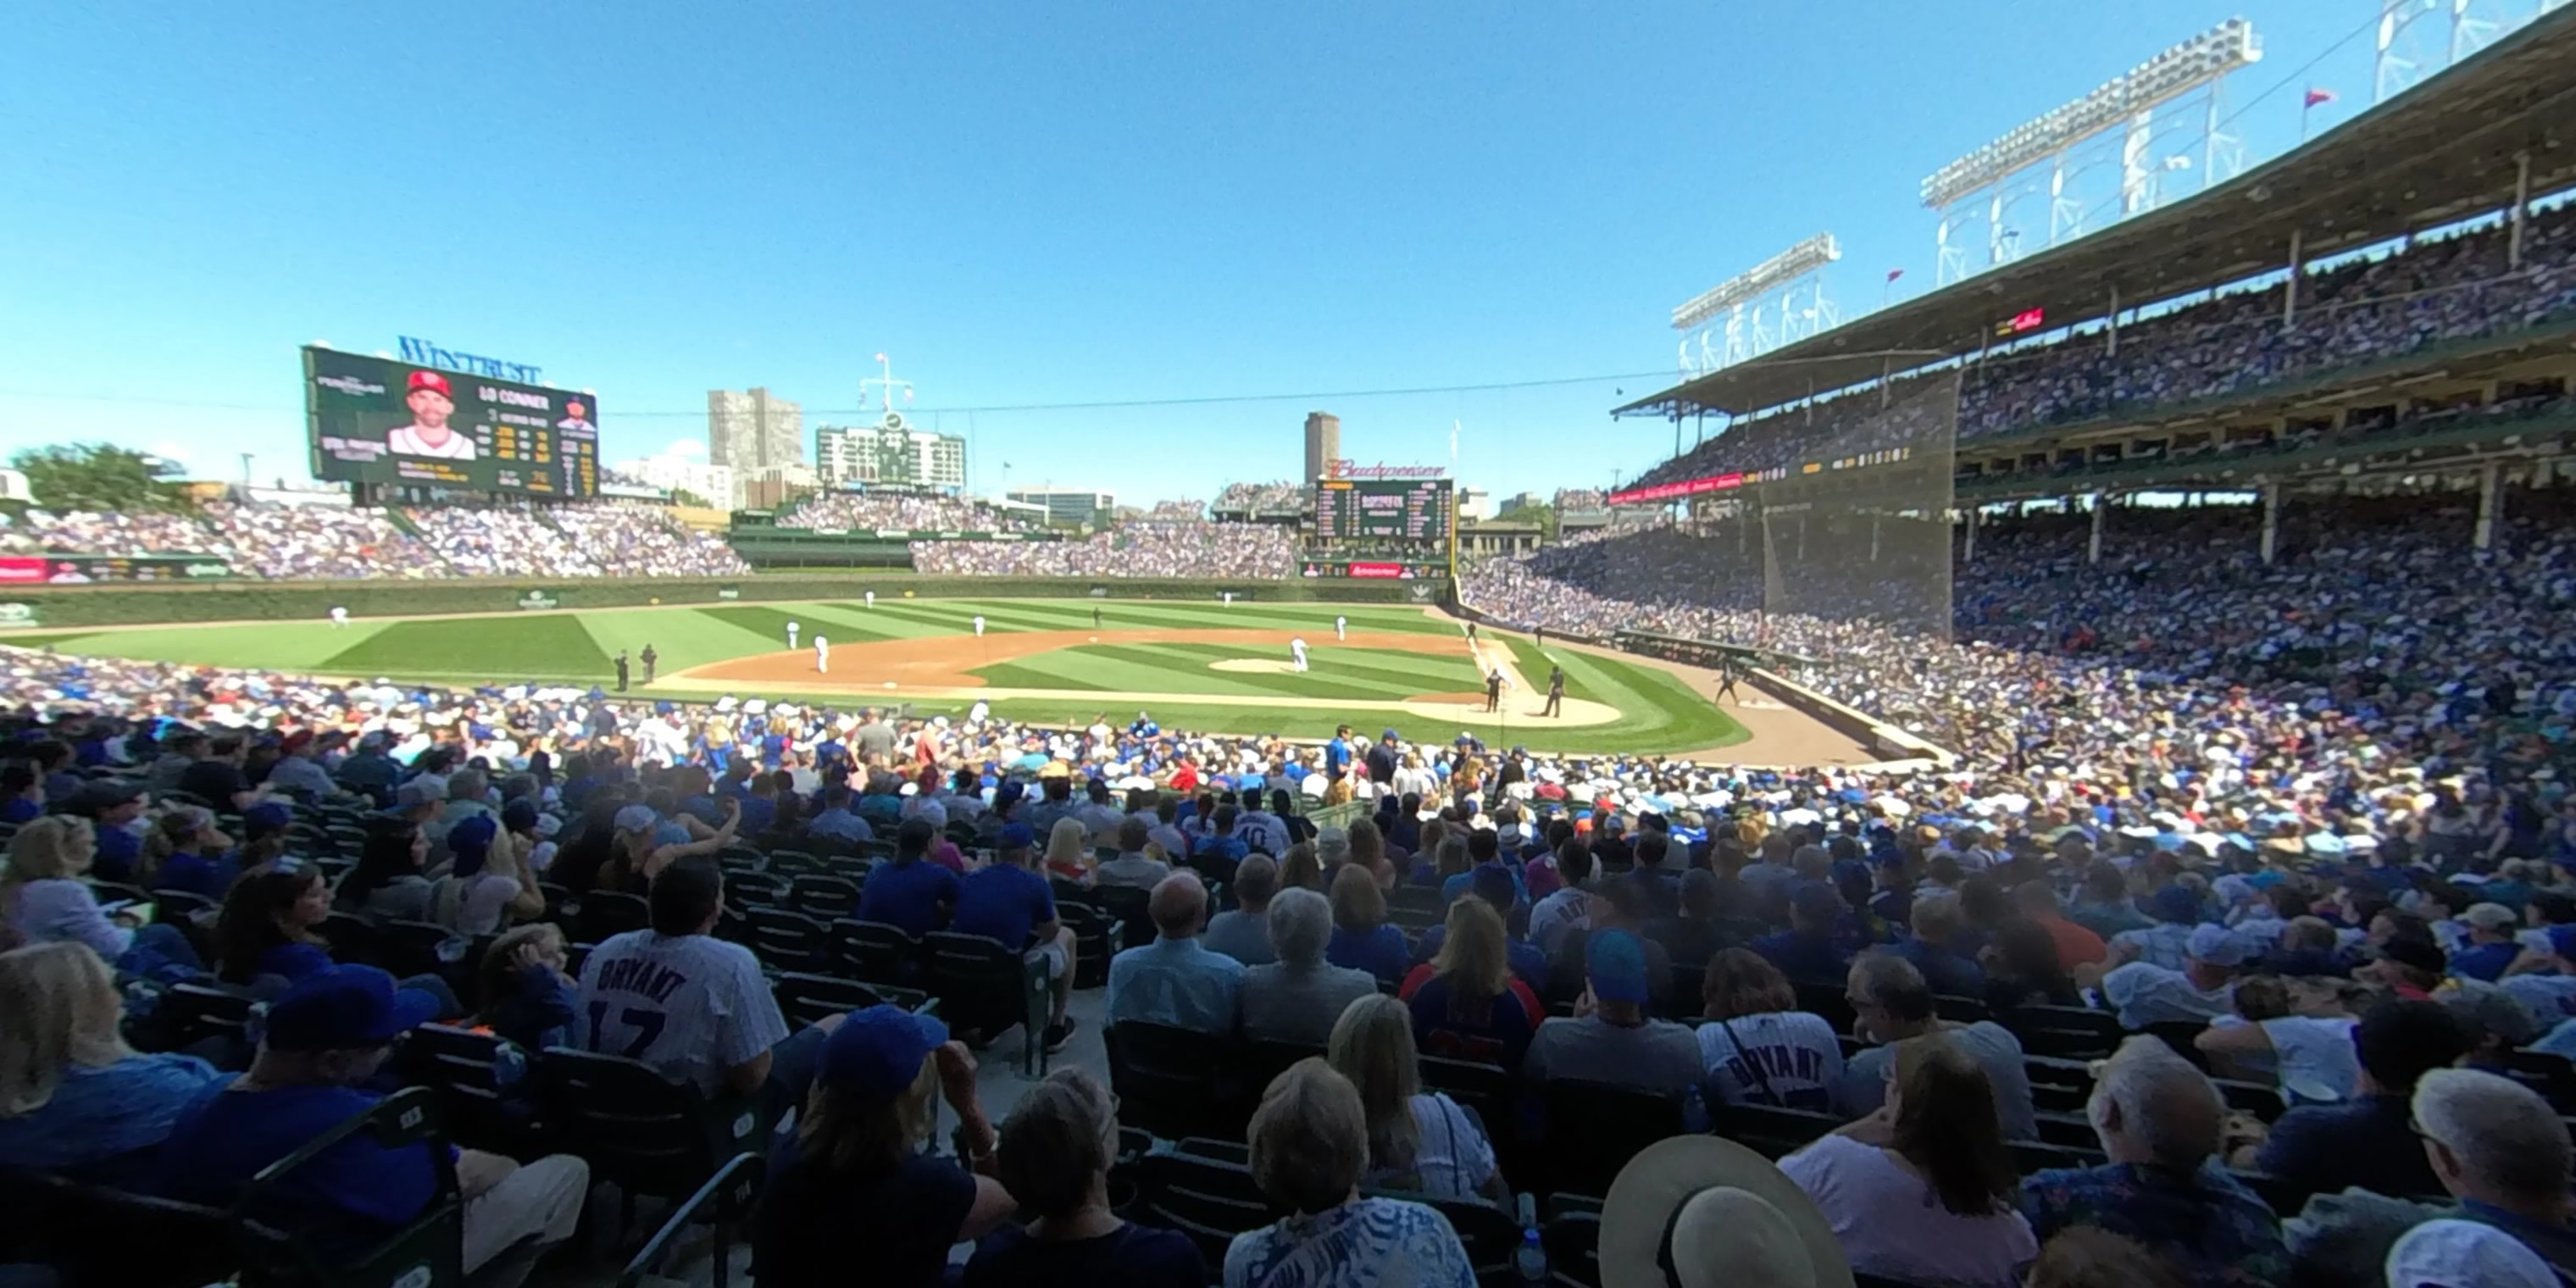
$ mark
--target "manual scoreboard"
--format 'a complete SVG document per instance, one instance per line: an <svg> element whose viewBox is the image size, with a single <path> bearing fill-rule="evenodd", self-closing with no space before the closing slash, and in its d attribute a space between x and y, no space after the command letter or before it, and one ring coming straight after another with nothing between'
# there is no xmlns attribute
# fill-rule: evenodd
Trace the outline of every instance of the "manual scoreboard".
<svg viewBox="0 0 2576 1288"><path fill-rule="evenodd" d="M1323 479L1316 483L1315 535L1322 541L1353 540L1427 542L1446 546L1452 537L1453 511L1452 481L1447 479L1390 480Z"/></svg>

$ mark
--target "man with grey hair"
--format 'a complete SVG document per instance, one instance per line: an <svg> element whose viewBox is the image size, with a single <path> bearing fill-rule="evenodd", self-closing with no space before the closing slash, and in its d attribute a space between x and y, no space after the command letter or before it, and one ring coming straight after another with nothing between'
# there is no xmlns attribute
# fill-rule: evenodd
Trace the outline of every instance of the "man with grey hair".
<svg viewBox="0 0 2576 1288"><path fill-rule="evenodd" d="M1159 934L1155 942L1120 952L1113 958L1107 986L1106 1023L1137 1019L1224 1036L1237 1028L1239 993L1245 968L1240 962L1206 948L1200 939L1207 906L1207 890L1195 872L1183 871L1168 876L1151 891L1147 911Z"/></svg>
<svg viewBox="0 0 2576 1288"><path fill-rule="evenodd" d="M498 816L487 800L488 778L480 769L467 768L459 770L447 779L447 804L421 829L430 837L432 849L428 864L433 867L448 860L447 835L459 822L478 815L491 817L498 823Z"/></svg>
<svg viewBox="0 0 2576 1288"><path fill-rule="evenodd" d="M1214 915L1203 937L1207 947L1252 967L1264 966L1278 960L1267 925L1267 913L1278 884L1278 864L1267 855L1256 853L1244 860L1236 869L1233 891L1239 907Z"/></svg>
<svg viewBox="0 0 2576 1288"><path fill-rule="evenodd" d="M2537 1253L2564 1277L2576 1276L2576 1209L2568 1194L2572 1147L2564 1121L2543 1097L2512 1079L2480 1070L2442 1069L2426 1073L2417 1083L2410 1105L2426 1157L2443 1187L2460 1201L2458 1217L2503 1229Z"/></svg>
<svg viewBox="0 0 2576 1288"><path fill-rule="evenodd" d="M2133 1035L2101 1066L2086 1112L2110 1162L2096 1167L2044 1170L2023 1178L2021 1209L2042 1244L2067 1228L2095 1226L2134 1240L2196 1284L2279 1284L2288 1282L2291 1267L2277 1219L2265 1202L2212 1163L2219 1145L2225 1103L2210 1080L2158 1038Z"/></svg>
<svg viewBox="0 0 2576 1288"><path fill-rule="evenodd" d="M1246 1038L1321 1046L1326 1042L1335 1023L1352 1000L1377 993L1376 978L1368 971L1331 965L1323 959L1334 928L1330 903L1323 895L1300 887L1279 891L1267 904L1267 941L1278 957L1273 964L1257 965L1246 972L1242 989L1242 1019Z"/></svg>

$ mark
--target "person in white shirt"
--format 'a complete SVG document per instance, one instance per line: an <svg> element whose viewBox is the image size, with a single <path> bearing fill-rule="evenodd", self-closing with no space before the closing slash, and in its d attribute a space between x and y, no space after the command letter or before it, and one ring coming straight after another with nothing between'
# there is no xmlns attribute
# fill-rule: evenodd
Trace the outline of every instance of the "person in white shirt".
<svg viewBox="0 0 2576 1288"><path fill-rule="evenodd" d="M818 673L828 673L829 645L827 638L818 634L812 642L815 656L815 668Z"/></svg>
<svg viewBox="0 0 2576 1288"><path fill-rule="evenodd" d="M329 611L329 619L334 629L345 628L349 623L349 612L344 606L334 606Z"/></svg>
<svg viewBox="0 0 2576 1288"><path fill-rule="evenodd" d="M979 638L984 636L986 628L986 618L980 614L975 614L972 619L974 634Z"/></svg>
<svg viewBox="0 0 2576 1288"><path fill-rule="evenodd" d="M2193 1040L2196 1047L2219 1063L2219 1072L2260 1081L2276 1081L2289 1104L2346 1101L2353 1095L2361 1072L2352 1033L2358 1022L2332 989L2317 997L2304 981L2286 982L2277 978L2260 977L2239 982L2233 999L2237 1015L2219 1017Z"/></svg>
<svg viewBox="0 0 2576 1288"><path fill-rule="evenodd" d="M793 618L786 623L785 632L788 646L792 650L798 646L798 640L801 629L801 623Z"/></svg>
<svg viewBox="0 0 2576 1288"><path fill-rule="evenodd" d="M1553 959L1567 932L1589 929L1589 904L1592 894L1585 887L1592 873L1592 855L1579 839L1570 839L1556 854L1555 862L1563 885L1537 902L1529 913L1526 935Z"/></svg>
<svg viewBox="0 0 2576 1288"><path fill-rule="evenodd" d="M2177 971L2145 961L2129 962L2099 976L2099 987L2104 1000L2116 1011L2122 1027L2139 1031L2154 1023L2170 1021L2206 1021L2232 1011L2236 972L2248 956L2245 943L2224 926L2206 923L2194 928L2187 941L2185 969ZM2079 983L2090 967L2078 967Z"/></svg>
<svg viewBox="0 0 2576 1288"><path fill-rule="evenodd" d="M1334 620L1334 625L1337 641L1346 641L1347 635L1347 616L1337 615Z"/></svg>
<svg viewBox="0 0 2576 1288"><path fill-rule="evenodd" d="M1290 640L1290 649L1292 656L1292 666L1294 671L1303 673L1308 670L1308 646L1300 636Z"/></svg>
<svg viewBox="0 0 2576 1288"><path fill-rule="evenodd" d="M447 375L431 370L415 370L409 375L406 402L414 418L413 423L394 429L387 434L387 445L395 455L471 461L479 455L473 439L457 432L448 424L455 408Z"/></svg>
<svg viewBox="0 0 2576 1288"><path fill-rule="evenodd" d="M1702 980L1705 1022L1695 1031L1710 1084L1721 1103L1829 1111L1832 1087L1843 1074L1845 1063L1835 1026L1820 1016L1796 1009L1796 993L1781 972L1761 955L1747 948L1730 948L1711 959Z"/></svg>
<svg viewBox="0 0 2576 1288"><path fill-rule="evenodd" d="M584 1029L587 1049L641 1061L670 1082L691 1084L709 1096L760 1094L774 1114L805 1099L824 1038L840 1018L792 1036L757 959L748 948L712 936L723 905L721 877L710 863L685 861L672 864L654 878L650 892L652 928L612 936L583 961L576 1018Z"/></svg>

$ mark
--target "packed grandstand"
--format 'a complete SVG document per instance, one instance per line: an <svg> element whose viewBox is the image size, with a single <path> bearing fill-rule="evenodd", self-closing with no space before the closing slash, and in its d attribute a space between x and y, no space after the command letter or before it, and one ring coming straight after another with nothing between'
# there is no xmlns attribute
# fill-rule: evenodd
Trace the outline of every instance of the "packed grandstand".
<svg viewBox="0 0 2576 1288"><path fill-rule="evenodd" d="M2563 209L2480 230L2421 228L2394 201L2348 214L2407 245L2302 277L2296 316L2276 286L2214 291L2103 334L2091 329L1820 399L1737 395L1777 371L1720 372L1650 399L1656 414L1749 413L1630 486L1716 482L1641 521L1466 569L1451 607L1481 623L1599 642L1633 631L1742 648L1759 701L1818 695L1920 735L1927 754L1869 766L1777 766L1344 734L1325 744L1161 728L1146 711L1076 727L774 701L638 702L499 675L468 691L0 648L0 942L0 1175L15 1222L0 1248L78 1283L339 1282L386 1235L445 1242L480 1282L584 1282L637 1250L621 1208L751 1243L760 1284L835 1281L862 1248L871 1282L1001 1284L1719 1284L1901 1284L2217 1286L2576 1282L2568 1126L2576 1091L2576 523L2563 483L2576 260ZM649 508L394 510L216 504L193 516L29 513L14 537L55 552L205 551L263 578L738 576L726 545ZM1218 520L1298 510L1295 484L1246 485L1066 541L913 540L916 570L958 576L1287 578L1303 553L1294 524ZM829 496L778 520L806 530L1016 532L1007 516L955 499ZM342 1145L330 1184L258 1171L357 1110L378 1134ZM1856 565L1828 605L1783 593L1813 527ZM1922 461L1872 452L1947 437L1933 507L1880 503ZM321 1107L265 1118L242 1107L282 1088ZM1014 1053L1026 1062L1007 1117L985 1104ZM1563 491L1559 514L1608 512L1617 495ZM1879 548L1880 527L1932 532L1933 548ZM426 1120L465 1153L419 1149ZM1903 394L1956 380L1938 409Z"/></svg>

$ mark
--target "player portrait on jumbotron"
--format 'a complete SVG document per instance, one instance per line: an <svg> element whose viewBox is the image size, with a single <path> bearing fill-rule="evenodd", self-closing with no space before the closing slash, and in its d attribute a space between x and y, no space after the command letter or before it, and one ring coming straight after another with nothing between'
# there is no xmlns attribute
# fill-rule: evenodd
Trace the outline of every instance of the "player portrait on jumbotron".
<svg viewBox="0 0 2576 1288"><path fill-rule="evenodd" d="M406 402L413 416L413 423L391 430L386 439L392 452L399 455L471 461L479 454L474 440L449 425L455 404L447 375L434 370L415 370L409 375Z"/></svg>
<svg viewBox="0 0 2576 1288"><path fill-rule="evenodd" d="M565 418L557 422L556 428L566 430L595 432L595 426L588 418L588 410L585 404L578 400L567 401Z"/></svg>

